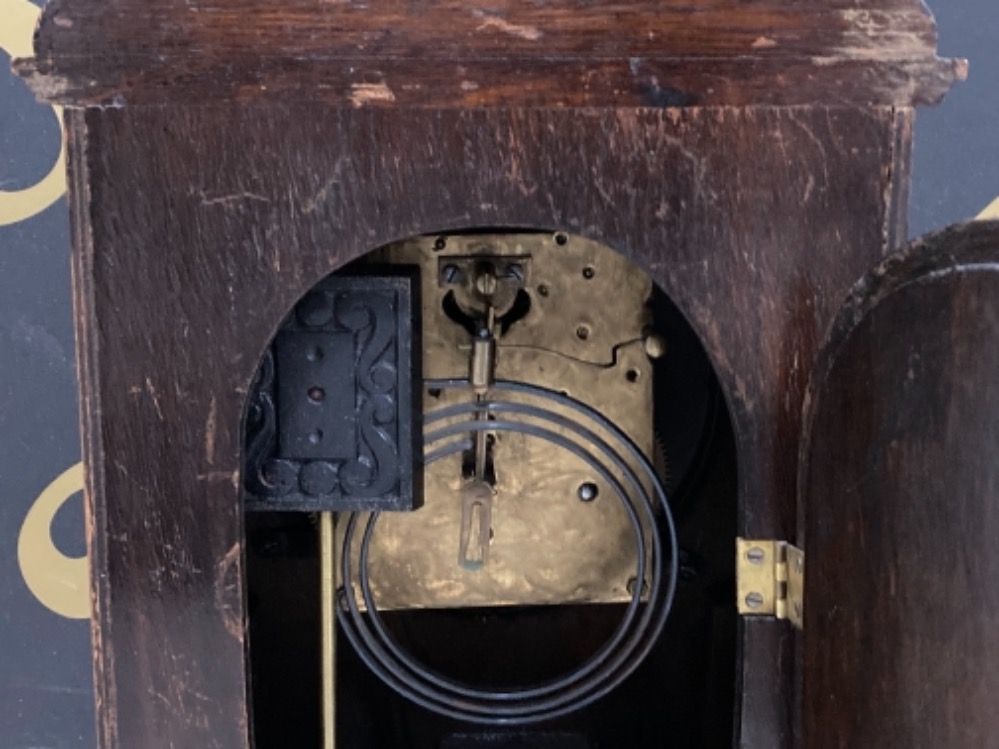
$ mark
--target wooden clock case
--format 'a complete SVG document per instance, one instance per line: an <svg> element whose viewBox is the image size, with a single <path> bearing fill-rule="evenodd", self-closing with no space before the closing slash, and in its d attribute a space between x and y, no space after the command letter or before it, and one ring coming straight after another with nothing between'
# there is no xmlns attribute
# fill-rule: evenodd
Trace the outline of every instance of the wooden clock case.
<svg viewBox="0 0 999 749"><path fill-rule="evenodd" d="M685 314L712 360L731 413L738 454L739 534L803 543L809 562L804 635L772 620L744 620L740 630L736 742L742 747L950 747L984 745L996 726L987 698L996 692L995 585L997 556L988 549L999 519L982 501L996 488L995 359L995 271L999 231L992 225L962 227L931 238L875 272L842 308L852 285L903 241L914 105L936 102L964 70L963 62L936 59L933 19L918 0L633 1L604 5L568 0L483 2L58 0L47 4L32 58L18 65L40 98L66 106L74 248L73 263L93 594L93 627L100 747L251 747L241 486L242 418L256 364L286 312L321 278L371 249L411 235L488 227L560 230L597 239L640 264Z"/></svg>

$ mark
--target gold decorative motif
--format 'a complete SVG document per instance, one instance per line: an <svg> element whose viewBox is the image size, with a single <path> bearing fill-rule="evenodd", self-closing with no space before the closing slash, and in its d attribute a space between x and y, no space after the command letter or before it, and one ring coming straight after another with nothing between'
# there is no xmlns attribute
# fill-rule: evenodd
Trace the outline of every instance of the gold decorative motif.
<svg viewBox="0 0 999 749"><path fill-rule="evenodd" d="M55 546L51 534L51 524L57 512L68 500L83 489L83 463L77 463L62 473L46 487L32 505L22 525L18 540L18 560L22 575L30 591L45 606L59 615L72 619L87 619L90 611L88 562L86 557L71 557L64 554Z"/></svg>
<svg viewBox="0 0 999 749"><path fill-rule="evenodd" d="M976 220L995 220L999 219L999 197L997 197L976 216Z"/></svg>
<svg viewBox="0 0 999 749"><path fill-rule="evenodd" d="M65 135L63 127L61 106L53 105L53 110L60 127L60 151L52 168L40 181L25 189L8 191L0 189L0 226L16 223L34 216L47 208L64 194L66 189L65 168ZM0 0L0 47L13 58L33 57L32 39L40 14L40 8L27 0Z"/></svg>

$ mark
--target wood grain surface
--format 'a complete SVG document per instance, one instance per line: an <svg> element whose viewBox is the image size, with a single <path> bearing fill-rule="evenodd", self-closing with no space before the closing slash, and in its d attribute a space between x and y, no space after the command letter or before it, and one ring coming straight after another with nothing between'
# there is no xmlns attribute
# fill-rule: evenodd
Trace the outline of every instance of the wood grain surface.
<svg viewBox="0 0 999 749"><path fill-rule="evenodd" d="M68 121L72 147L75 287L82 381L102 747L247 747L248 725L240 472L243 401L261 353L292 303L327 273L372 248L413 234L477 227L532 227L578 233L606 243L645 267L686 315L707 348L729 403L738 444L741 533L792 538L795 527L795 482L802 399L819 338L855 279L883 256L902 231L910 109L703 109L605 112L545 111L397 112L299 107L159 107L72 111ZM778 748L790 740L793 644L781 626L748 622L742 637L742 746Z"/></svg>
<svg viewBox="0 0 999 749"><path fill-rule="evenodd" d="M460 108L538 106L544 107L837 104L906 106L936 101L967 72L964 60L938 60L934 21L920 0L836 0L765 0L749 3L738 0L624 0L614 3L567 0L435 1L391 0L319 2L312 0L189 0L54 0L45 7L33 58L17 64L40 97L73 105L118 105L189 101L321 101L340 106Z"/></svg>
<svg viewBox="0 0 999 749"><path fill-rule="evenodd" d="M802 518L808 567L805 604L803 720L805 745L810 749L873 747L888 749L959 749L994 746L999 729L995 698L999 688L999 402L999 221L959 226L924 239L873 272L856 289L835 326L810 388L809 427L802 454Z"/></svg>

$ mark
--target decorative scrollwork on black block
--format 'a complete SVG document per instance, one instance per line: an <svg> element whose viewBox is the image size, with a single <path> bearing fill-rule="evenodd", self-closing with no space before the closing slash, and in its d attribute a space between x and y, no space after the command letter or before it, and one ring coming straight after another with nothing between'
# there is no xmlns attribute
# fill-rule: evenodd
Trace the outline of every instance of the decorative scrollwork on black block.
<svg viewBox="0 0 999 749"><path fill-rule="evenodd" d="M252 387L247 411L244 471L247 509L312 511L411 510L422 505L421 414L418 401L420 376L417 284L414 276L329 276L310 291L287 317L263 358Z"/></svg>

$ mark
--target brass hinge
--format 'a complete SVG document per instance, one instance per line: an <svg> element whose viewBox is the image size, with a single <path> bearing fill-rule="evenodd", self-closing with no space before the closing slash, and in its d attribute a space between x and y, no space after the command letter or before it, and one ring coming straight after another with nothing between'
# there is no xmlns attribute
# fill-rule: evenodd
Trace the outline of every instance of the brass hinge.
<svg viewBox="0 0 999 749"><path fill-rule="evenodd" d="M751 540L736 538L737 562L737 606L741 616L769 616L787 620L797 629L803 629L804 552L796 547L783 541L765 540Z"/></svg>

